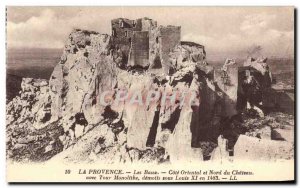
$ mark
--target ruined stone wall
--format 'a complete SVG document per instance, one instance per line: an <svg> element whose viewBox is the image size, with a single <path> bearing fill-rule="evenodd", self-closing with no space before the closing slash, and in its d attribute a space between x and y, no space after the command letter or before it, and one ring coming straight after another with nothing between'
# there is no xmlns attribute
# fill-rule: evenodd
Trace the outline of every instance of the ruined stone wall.
<svg viewBox="0 0 300 188"><path fill-rule="evenodd" d="M150 31L152 28L157 27L157 22L152 20L153 19L144 18L142 19L141 20L141 30L144 31Z"/></svg>
<svg viewBox="0 0 300 188"><path fill-rule="evenodd" d="M229 117L234 115L238 113L236 107L237 103L237 99L238 85L239 85L238 80L238 64L234 64L228 66L226 71L220 70L215 71L216 77L215 79L219 88L219 89L223 96L222 116L225 117Z"/></svg>
<svg viewBox="0 0 300 188"><path fill-rule="evenodd" d="M131 44L132 36L134 31L136 30L140 30L140 28L136 27L136 24L134 20L125 19L121 18L119 18L111 21L112 27L112 43L115 49L114 58L117 59L118 57L122 57L122 62L119 63L119 67L121 67L125 68L127 65ZM120 22L124 22L121 25Z"/></svg>
<svg viewBox="0 0 300 188"><path fill-rule="evenodd" d="M157 27L153 28L152 28L149 33L149 53L150 69L160 69L162 68L161 61L160 47L161 45L159 41L160 39L160 35L159 28Z"/></svg>
<svg viewBox="0 0 300 188"><path fill-rule="evenodd" d="M169 26L165 27L161 27L160 30L160 37L159 41L161 44L161 49L162 65L166 73L168 72L170 65L168 61L169 57L169 54L174 47L179 44L180 44L181 34L181 27L175 26Z"/></svg>
<svg viewBox="0 0 300 188"><path fill-rule="evenodd" d="M115 48L118 52L117 53L116 58L119 56L123 56L124 61L122 62L120 67L133 66L135 65L148 66L149 56L149 37L144 36L147 34L136 34L134 37L134 33L140 31L149 31L153 28L157 27L157 22L151 19L147 18L143 18L135 20L131 20L122 18L118 18L111 21L112 27L112 36L113 44ZM133 38L133 36L135 41L133 44L133 49L131 49ZM134 63L135 59L139 62ZM145 58L147 58L147 63L145 59ZM145 53L147 49L147 54Z"/></svg>
<svg viewBox="0 0 300 188"><path fill-rule="evenodd" d="M118 18L111 21L112 27L112 37L114 38L115 44L128 44L129 41L130 43L130 39L133 35L133 32L136 31L148 31L152 28L157 27L157 22L147 18L143 18L135 20L131 20L122 18ZM120 24L120 22L123 22L123 24Z"/></svg>
<svg viewBox="0 0 300 188"><path fill-rule="evenodd" d="M134 20L123 19L119 18L120 19L115 19L111 21L112 27L112 33L113 41L115 44L119 44L130 45L130 37L132 37L133 31L136 30L133 24L134 24ZM123 23L121 26L120 22L124 22Z"/></svg>
<svg viewBox="0 0 300 188"><path fill-rule="evenodd" d="M252 67L246 66L243 67L238 67L238 79L237 98L237 111L243 111L247 106L247 99L249 96L253 94L254 93L249 93L243 89L246 89L244 88L243 88L246 72L247 71L251 72L250 73L258 83L260 89L264 85L264 81L263 76L259 71ZM261 90L257 90L261 92L256 92L255 103L258 104L262 101L262 95Z"/></svg>
<svg viewBox="0 0 300 188"><path fill-rule="evenodd" d="M122 67L133 66L137 65L145 68L150 66L150 69L159 69L163 72L168 73L170 65L168 61L169 54L176 45L180 44L181 27L175 26L161 26L157 27L157 22L151 19L147 18L143 18L135 20L131 20L122 18L112 20L112 36L113 44L118 54L117 54L115 58L118 58L118 56L122 56L123 61L120 63ZM147 37L145 33L137 33L140 31L148 32Z"/></svg>
<svg viewBox="0 0 300 188"><path fill-rule="evenodd" d="M170 63L168 62L169 60L169 54L173 49L176 45L180 44L181 34L181 27L175 26L161 26L157 27L151 28L149 35L149 53L150 69L160 69L162 68L165 73L169 72Z"/></svg>
<svg viewBox="0 0 300 188"><path fill-rule="evenodd" d="M149 66L149 32L147 31L142 31L140 32L134 32L132 38L131 51L130 53L129 66L133 67L135 66L139 66L144 68Z"/></svg>

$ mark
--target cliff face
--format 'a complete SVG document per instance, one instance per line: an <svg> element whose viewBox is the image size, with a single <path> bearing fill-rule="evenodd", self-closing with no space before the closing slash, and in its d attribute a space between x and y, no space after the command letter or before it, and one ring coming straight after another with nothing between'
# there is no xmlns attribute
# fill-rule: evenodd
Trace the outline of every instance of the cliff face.
<svg viewBox="0 0 300 188"><path fill-rule="evenodd" d="M23 79L21 95L17 97L7 105L8 157L17 160L30 160L43 161L55 156L53 160L79 162L101 161L105 163L141 161L146 162L183 161L188 162L201 160L210 156L217 144L219 135L222 134L220 127L226 106L224 102L224 96L229 95L229 99L225 103L230 106L234 105L236 100L234 88L230 88L226 91L215 82L214 69L206 63L204 47L195 43L183 42L175 47L169 55L168 63L172 70L170 74L165 74L161 71L155 72L150 65L148 70L141 71L120 69L118 65L128 57L113 46L111 36L83 30L75 30L69 36L59 63L55 67L49 82L45 80ZM238 82L233 79L234 87ZM37 152L25 152L29 150ZM185 99L183 93L187 94ZM23 157L19 156L26 153Z"/></svg>

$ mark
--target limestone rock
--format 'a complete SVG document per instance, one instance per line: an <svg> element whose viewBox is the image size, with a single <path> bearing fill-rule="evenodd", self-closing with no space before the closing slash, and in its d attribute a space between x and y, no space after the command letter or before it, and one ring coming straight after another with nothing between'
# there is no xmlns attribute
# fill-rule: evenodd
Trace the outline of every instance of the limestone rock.
<svg viewBox="0 0 300 188"><path fill-rule="evenodd" d="M211 160L214 162L224 163L229 161L229 152L227 151L227 147L228 141L221 136L219 136L218 139L218 145L214 150L211 155Z"/></svg>
<svg viewBox="0 0 300 188"><path fill-rule="evenodd" d="M237 142L234 147L234 154L235 160L247 160L258 161L262 160L273 161L286 159L292 159L294 156L294 148L293 144L290 143L285 141L277 141L260 139L243 135L240 135L240 136Z"/></svg>
<svg viewBox="0 0 300 188"><path fill-rule="evenodd" d="M292 130L293 122L290 116L284 122L268 116L252 118L247 117L242 114L237 115L236 105L238 100L238 83L239 75L237 65L228 60L223 67L222 72L207 63L206 54L204 46L191 42L180 42L180 27L173 26L159 27L152 20L142 19L142 30L132 35L132 40L141 40L149 37L149 49L146 49L148 43L141 49L128 45L129 39L120 37L124 44L119 44L119 37L84 30L76 29L69 35L59 62L55 67L49 81L40 79L26 78L22 80L20 94L7 104L6 113L8 156L14 159L40 161L48 160L53 157L50 161L74 162L125 163L139 162L156 164L168 161L172 163L201 161L211 159L217 161L226 161L230 151L234 148L234 157L238 159L264 160L287 159L293 159L293 149L291 132L278 128L288 128ZM148 91L155 91L148 96L159 95L153 103L147 103ZM275 133L287 141L275 141L270 139L279 139L272 134ZM251 66L259 70L263 74L261 70L262 64L258 67L251 62ZM127 92L122 100L121 91ZM142 50L145 54L136 54L138 50ZM188 93L185 99L182 93ZM253 137L244 136L239 134L246 134ZM174 103L171 102L174 93ZM243 116L239 122L239 115ZM104 93L108 94L105 99ZM26 153L25 149L31 151Z"/></svg>
<svg viewBox="0 0 300 188"><path fill-rule="evenodd" d="M226 60L221 70L216 71L217 77L216 75L216 80L219 90L222 94L223 100L223 116L227 116L229 117L235 115L237 112L236 106L237 104L238 81L238 66L233 59L226 59Z"/></svg>
<svg viewBox="0 0 300 188"><path fill-rule="evenodd" d="M138 148L142 150L146 149L147 141L154 117L155 111L156 106L151 106L149 107L145 105L141 105L138 103L131 103L129 99L129 101L125 102L124 113L126 113L126 118L128 122L127 143L128 147ZM141 75L137 76L133 76L131 81L136 84L132 84L128 91L132 96L136 92L141 92L144 97L147 91L151 90L153 79L144 75L143 79Z"/></svg>
<svg viewBox="0 0 300 188"><path fill-rule="evenodd" d="M52 117L56 119L62 117L68 119L77 113L82 111L89 123L96 124L101 120L101 114L99 117L98 113L103 113L104 107L99 104L99 94L104 91L112 89L115 84L116 68L110 53L110 36L82 30L76 30L71 33L68 39L67 44L64 50L64 59L55 68L50 80L51 96L53 102L52 105L52 111L55 111Z"/></svg>
<svg viewBox="0 0 300 188"><path fill-rule="evenodd" d="M76 124L78 125L75 125L75 137L78 138L83 135L84 131L84 126L80 125Z"/></svg>
<svg viewBox="0 0 300 188"><path fill-rule="evenodd" d="M191 147L192 139L192 134L190 130L190 124L192 117L192 113L194 113L190 110L191 111L187 111L180 115L180 117L179 122L175 128L172 135L170 135L166 148L167 152L170 156L170 160L172 163L183 162L183 161L188 162L202 161L203 155L200 148L193 148Z"/></svg>

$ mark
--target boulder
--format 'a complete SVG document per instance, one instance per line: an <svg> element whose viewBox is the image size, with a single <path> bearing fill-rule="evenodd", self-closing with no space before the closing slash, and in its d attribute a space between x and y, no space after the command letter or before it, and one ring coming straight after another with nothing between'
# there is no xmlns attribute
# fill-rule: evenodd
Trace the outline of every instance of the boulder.
<svg viewBox="0 0 300 188"><path fill-rule="evenodd" d="M234 160L241 160L262 161L269 161L284 160L293 159L294 157L294 146L290 142L284 141L278 141L261 139L247 136L243 135L240 135L234 147Z"/></svg>
<svg viewBox="0 0 300 188"><path fill-rule="evenodd" d="M84 131L84 126L82 125L76 124L75 127L75 137L78 138L83 135Z"/></svg>

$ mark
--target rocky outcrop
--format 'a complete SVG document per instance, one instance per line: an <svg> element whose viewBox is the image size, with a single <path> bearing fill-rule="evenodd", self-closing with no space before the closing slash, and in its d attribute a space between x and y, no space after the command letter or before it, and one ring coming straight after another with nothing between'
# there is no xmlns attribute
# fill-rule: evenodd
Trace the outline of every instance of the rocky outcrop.
<svg viewBox="0 0 300 188"><path fill-rule="evenodd" d="M237 102L237 94L239 86L238 83L238 65L234 60L230 59L226 59L225 62L220 71L217 71L216 81L219 88L219 92L221 92L223 96L224 104L224 109L227 109L222 111L224 117L230 117L236 114L237 114L236 106Z"/></svg>
<svg viewBox="0 0 300 188"><path fill-rule="evenodd" d="M52 123L48 123L51 117L51 98L49 94L48 80L26 78L22 78L20 95L16 97L6 105L6 121L7 125L6 130L6 135L7 157L8 157L17 161L42 161L47 160L58 153L62 151L63 147L58 138L63 133L63 129L54 122Z"/></svg>
<svg viewBox="0 0 300 188"><path fill-rule="evenodd" d="M48 81L41 79L23 78L21 85L20 95L16 97L7 105L6 110L7 113L6 120L7 125L15 124L19 124L26 122L34 123L38 123L42 126L42 124L46 122L50 119L51 115L50 106L51 108L51 98L49 94Z"/></svg>
<svg viewBox="0 0 300 188"><path fill-rule="evenodd" d="M71 151L80 144L87 134L94 134L86 142L92 147L87 147L89 155L100 156L107 152L109 148L114 148L113 151L122 155L129 154L134 151L139 157L150 149L152 153L164 151L162 156L169 155L170 160L185 160L186 156L201 160L203 157L198 136L202 131L199 127L207 127L206 123L213 115L213 108L215 104L214 85L211 77L213 69L204 63L205 56L203 46L190 43L185 43L176 47L170 56L170 63L174 69L171 75L156 75L148 71L136 73L120 69L117 65L119 60L115 56L116 52L112 44L110 36L82 30L76 30L69 35L60 61L54 69L49 82L41 86L41 94L37 96L28 96L33 100L38 100L35 105L31 105L34 110L29 116L33 119L30 123L37 130L56 125L64 130L58 137L60 142L64 149ZM189 104L189 99L179 103L177 98L184 94L177 91L183 91L189 94L193 92L204 97L203 102ZM34 95L38 92L34 87L35 82L29 86L25 85L32 82L25 80L22 95L27 95L27 89ZM110 102L102 104L101 93L110 92ZM140 96L143 104L131 103ZM121 100L120 91L125 91L128 96ZM105 128L106 132L102 135L97 131ZM210 111L209 116L201 109L205 108ZM174 104L170 103L173 94L175 98ZM197 119L200 114L202 122L198 123ZM155 94L159 95L155 99L150 97ZM11 104L23 105L20 101ZM16 111L15 115L24 114ZM52 150L51 145L46 150ZM195 148L191 148L194 141ZM49 91L45 93L44 88ZM148 97L152 101L147 101ZM181 149L185 150L178 153ZM18 121L20 118L15 117Z"/></svg>
<svg viewBox="0 0 300 188"><path fill-rule="evenodd" d="M55 68L49 82L50 92L53 103L52 108L53 113L52 122L62 117L66 123L64 126L65 130L71 127L74 122L75 118L74 118L77 113L83 113L86 120L91 124L97 124L103 119L102 115L105 109L97 103L97 95L103 91L110 90L115 87L117 70L113 58L111 50L110 36L98 34L91 32L79 30L70 34L61 60Z"/></svg>
<svg viewBox="0 0 300 188"><path fill-rule="evenodd" d="M215 160L220 159L221 155L229 156L229 150L232 151L236 142L241 143L239 135L243 134L260 139L272 140L272 131L276 131L284 137L283 133L268 125L260 128L247 127L249 118L238 115L235 106L237 102L238 72L235 64L230 64L224 71L224 76L227 80L215 78L214 68L206 63L206 53L203 46L192 42L182 42L170 51L168 61L163 63L168 66L168 73L161 71L162 67L155 67L155 55L160 56L158 51L153 51L151 65L143 70L124 70L120 65L126 58L115 45L109 35L83 30L74 30L68 37L61 59L54 69L49 81L27 78L22 80L20 96L13 99L7 106L7 133L8 157L14 159L43 161L55 156L52 160L58 160L66 162L87 162L120 163L135 162L160 163L165 161L178 162L190 162L207 160L211 158Z"/></svg>

